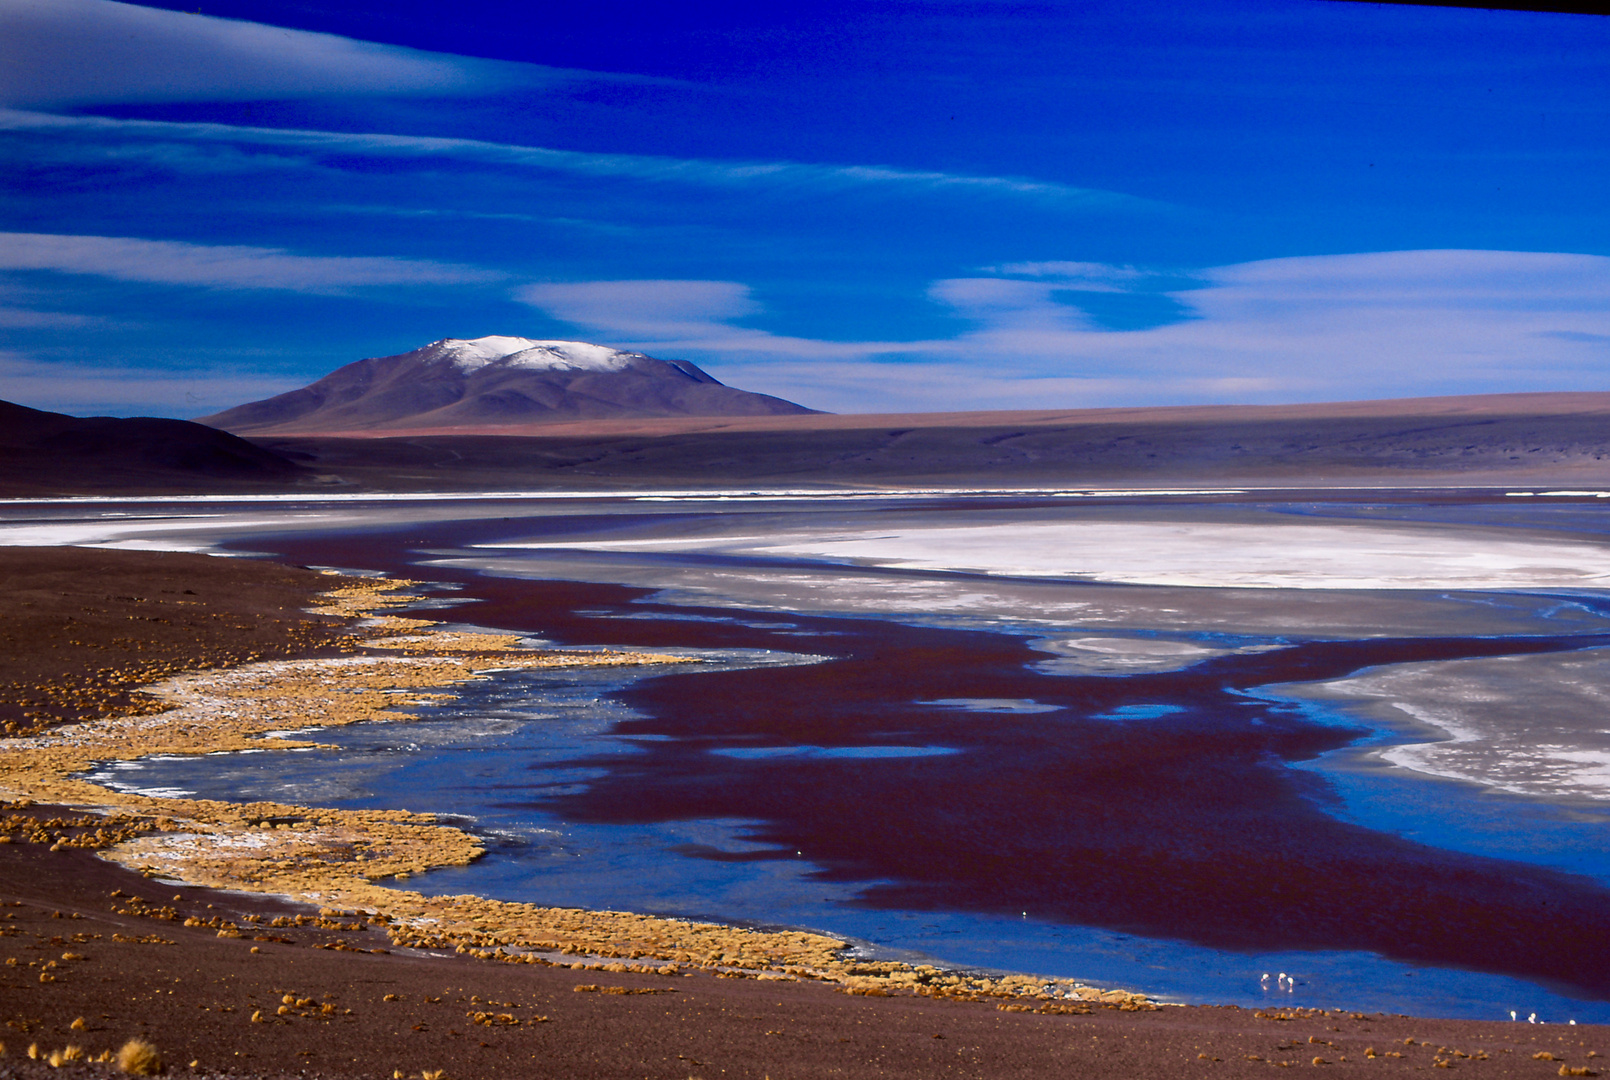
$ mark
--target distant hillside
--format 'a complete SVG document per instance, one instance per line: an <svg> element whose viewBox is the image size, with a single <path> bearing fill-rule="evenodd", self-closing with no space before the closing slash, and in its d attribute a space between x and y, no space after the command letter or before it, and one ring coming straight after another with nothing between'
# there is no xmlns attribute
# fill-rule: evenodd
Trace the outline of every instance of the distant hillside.
<svg viewBox="0 0 1610 1080"><path fill-rule="evenodd" d="M1202 406L875 415L773 414L719 417L636 417L480 426L364 430L345 436L290 432L241 438L182 420L81 419L0 403L0 495L279 491L648 491L672 489L1130 488L1511 486L1610 491L1610 393L1540 393L1266 406Z"/></svg>
<svg viewBox="0 0 1610 1080"><path fill-rule="evenodd" d="M1269 406L1204 406L877 415L824 415L591 421L469 434L415 434L407 438L264 438L261 443L360 488L403 490L642 490L666 488L819 486L885 488L944 486L978 488L1114 487L1547 485L1610 488L1610 393L1540 393Z"/></svg>
<svg viewBox="0 0 1610 1080"><path fill-rule="evenodd" d="M135 494L282 489L312 476L310 471L278 454L221 431L188 421L156 418L74 417L0 401L0 495L17 496L60 494Z"/></svg>
<svg viewBox="0 0 1610 1080"><path fill-rule="evenodd" d="M356 361L303 388L200 418L197 422L243 435L344 434L428 429L470 431L487 427L598 419L704 416L758 416L806 414L814 411L778 398L727 387L688 361L668 361L582 342L542 341L513 337L487 337L471 340L445 339L401 355Z"/></svg>

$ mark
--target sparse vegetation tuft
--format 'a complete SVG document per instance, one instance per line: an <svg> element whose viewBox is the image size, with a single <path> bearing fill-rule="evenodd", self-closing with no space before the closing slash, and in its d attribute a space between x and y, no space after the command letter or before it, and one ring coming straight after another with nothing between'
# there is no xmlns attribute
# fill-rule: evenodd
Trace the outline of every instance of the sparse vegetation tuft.
<svg viewBox="0 0 1610 1080"><path fill-rule="evenodd" d="M116 1061L118 1068L124 1073L135 1076L154 1076L163 1072L164 1064L158 1049L153 1045L140 1039L131 1039L120 1048Z"/></svg>

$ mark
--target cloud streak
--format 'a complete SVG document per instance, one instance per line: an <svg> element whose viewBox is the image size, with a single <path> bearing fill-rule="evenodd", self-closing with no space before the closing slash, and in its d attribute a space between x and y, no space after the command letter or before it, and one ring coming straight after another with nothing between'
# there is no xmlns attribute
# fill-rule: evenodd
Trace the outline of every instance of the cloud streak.
<svg viewBox="0 0 1610 1080"><path fill-rule="evenodd" d="M733 320L764 313L762 307L752 298L749 287L738 282L683 280L625 280L531 285L515 290L515 298L590 333L605 336L616 344L644 350L690 351L702 354L837 359L906 353L924 348L922 343L880 342L837 342L786 336L734 324Z"/></svg>
<svg viewBox="0 0 1610 1080"><path fill-rule="evenodd" d="M246 22L101 0L0 0L0 104L57 107L90 103L204 100L219 101L301 98L336 94L439 95L486 92L512 82L544 77L553 69L467 59Z"/></svg>
<svg viewBox="0 0 1610 1080"><path fill-rule="evenodd" d="M1074 261L1051 261L1013 263L987 269L987 273L1049 280L1063 287L1086 291L1125 292L1155 275L1132 266L1117 266L1099 263Z"/></svg>
<svg viewBox="0 0 1610 1080"><path fill-rule="evenodd" d="M1610 258L1574 254L1485 251L1407 251L1267 260L1206 270L1199 274L1203 287L1168 292L1193 318L1141 331L1102 331L1055 320L1073 304L1025 289L1021 307L1002 311L959 310L979 325L954 343L1038 369L1051 365L1093 376L1148 375L1164 379L1241 379L1265 386L1265 395L1305 398L1358 396L1357 386L1398 394L1493 391L1512 388L1573 389L1586 373L1602 382L1603 349L1558 334L1600 334L1610 328Z"/></svg>
<svg viewBox="0 0 1610 1080"><path fill-rule="evenodd" d="M941 280L930 287L929 297L975 325L954 338L908 342L834 342L790 337L735 325L733 319L762 316L741 284L729 282L682 283L709 301L693 319L654 300L641 304L632 282L579 283L526 292L521 298L588 331L631 338L639 348L680 349L737 384L838 411L1059 407L1161 403L1315 400L1530 390L1610 389L1610 258L1575 254L1479 251L1410 251L1268 260L1201 271L1202 287L1168 292L1192 318L1133 332L1101 329L1068 297L1069 278L1143 289L1155 275L1084 263L1047 272L1042 264L1000 266L1030 278L989 276ZM655 282L657 297L673 296L672 282Z"/></svg>
<svg viewBox="0 0 1610 1080"><path fill-rule="evenodd" d="M0 130L69 133L125 140L137 137L155 143L146 152L183 169L194 152L184 152L182 144L249 145L307 152L421 159L443 158L486 165L524 168L598 179L620 179L703 188L750 190L815 197L841 191L867 191L956 193L1022 199L1086 211L1158 213L1164 205L1117 192L1017 177L981 176L856 164L840 165L781 161L730 161L568 150L468 139L376 133L354 133L203 123L64 116L18 109L0 109ZM125 143L120 152L133 153Z"/></svg>
<svg viewBox="0 0 1610 1080"><path fill-rule="evenodd" d="M531 285L516 290L516 298L565 321L595 331L656 340L669 340L743 334L741 329L731 326L729 321L759 312L747 286L735 282L684 280L623 280Z"/></svg>
<svg viewBox="0 0 1610 1080"><path fill-rule="evenodd" d="M0 232L0 270L43 271L100 276L122 281L232 289L266 289L316 293L340 292L359 287L481 284L503 280L500 272L452 264L378 256L309 256L292 254L279 249L244 246L206 246L179 242L122 237Z"/></svg>

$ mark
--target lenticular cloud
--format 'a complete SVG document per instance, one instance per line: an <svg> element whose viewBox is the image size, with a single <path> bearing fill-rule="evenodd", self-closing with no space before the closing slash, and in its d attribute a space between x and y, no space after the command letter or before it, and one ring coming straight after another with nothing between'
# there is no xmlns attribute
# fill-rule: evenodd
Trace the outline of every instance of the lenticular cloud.
<svg viewBox="0 0 1610 1080"><path fill-rule="evenodd" d="M360 286L462 284L500 280L504 274L466 266L380 256L304 256L275 249L245 246L212 246L135 238L27 233L0 233L0 270L42 270L93 275L128 281L227 288L278 289L313 292Z"/></svg>
<svg viewBox="0 0 1610 1080"><path fill-rule="evenodd" d="M323 34L100 0L0 0L0 104L46 107L110 101L245 100L343 94L455 93L486 86L491 65Z"/></svg>

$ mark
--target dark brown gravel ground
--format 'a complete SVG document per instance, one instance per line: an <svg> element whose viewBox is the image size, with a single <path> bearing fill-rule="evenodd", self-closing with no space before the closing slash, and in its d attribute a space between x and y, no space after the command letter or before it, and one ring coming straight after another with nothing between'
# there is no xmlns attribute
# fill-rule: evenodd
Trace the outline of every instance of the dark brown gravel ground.
<svg viewBox="0 0 1610 1080"><path fill-rule="evenodd" d="M338 620L305 614L311 593L329 586L330 579L312 571L270 563L178 553L62 548L0 548L0 734L22 734L58 723L138 708L141 700L131 690L182 670L224 666L271 657L308 654L340 643Z"/></svg>
<svg viewBox="0 0 1610 1080"><path fill-rule="evenodd" d="M314 913L270 898L163 885L102 861L89 851L26 840L75 830L42 823L74 816L67 808L4 806L11 840L0 848L0 1079L116 1075L109 1065L47 1063L48 1052L76 1044L93 1056L140 1037L160 1048L172 1076L412 1078L440 1069L443 1080L516 1077L597 1078L1018 1077L1247 1077L1289 1068L1360 1076L1446 1068L1482 1078L1596 1075L1610 1042L1604 1026L1561 1027L1301 1011L1284 1014L1206 1007L1051 1016L1001 1011L988 1003L848 996L824 985L694 976L673 978L497 963L400 951L371 955L327 946L386 947L384 935L292 926L221 938L208 921ZM67 701L86 673L127 668L138 654L155 654L166 665L331 647L336 629L296 614L322 582L313 574L244 561L133 552L0 552L7 587L0 609L8 685L52 687ZM134 627L130 615L155 601L158 621Z"/></svg>
<svg viewBox="0 0 1610 1080"><path fill-rule="evenodd" d="M184 927L184 918L273 916L304 910L269 899L161 885L78 851L14 842L0 847L0 1016L6 1044L0 1076L108 1075L106 1066L67 1065L58 1070L26 1056L29 1043L47 1052L73 1043L97 1055L137 1036L157 1045L176 1076L323 1077L412 1077L440 1068L450 1080L505 1077L658 1078L887 1076L904 1077L1052 1075L1082 1077L1262 1076L1286 1067L1367 1076L1447 1067L1482 1077L1552 1077L1564 1066L1594 1068L1610 1041L1604 1028L1481 1023L1333 1013L1296 1013L1290 1020L1234 1008L1170 1008L1140 1013L1103 1010L1075 1017L1006 1013L989 1004L846 996L827 986L699 976L673 978L488 963L454 956L333 952L334 931L278 927L264 937L221 938L208 926ZM160 916L129 914L138 895ZM301 1002L278 1014L284 995Z"/></svg>
<svg viewBox="0 0 1610 1080"><path fill-rule="evenodd" d="M1140 1013L1103 1010L1076 1017L1005 1013L988 1004L846 996L827 986L694 976L672 978L487 963L454 956L363 955L320 948L336 935L308 928L270 930L280 941L217 937L212 928L182 926L184 917L275 915L296 910L271 900L160 885L80 852L16 843L1 847L0 965L0 1009L6 1045L0 1077L108 1075L107 1066L67 1065L58 1070L26 1056L30 1043L47 1052L73 1043L97 1055L137 1036L158 1046L176 1076L310 1077L416 1077L439 1068L449 1080L510 1077L631 1078L982 1077L1045 1075L1076 1077L1264 1076L1288 1068L1364 1076L1447 1067L1475 1077L1546 1077L1603 1062L1588 1053L1610 1047L1606 1030L1308 1012L1284 1020L1236 1008L1170 1008ZM172 908L177 920L126 914L130 902L115 890ZM661 993L577 992L578 985ZM285 994L302 1003L277 1012Z"/></svg>

